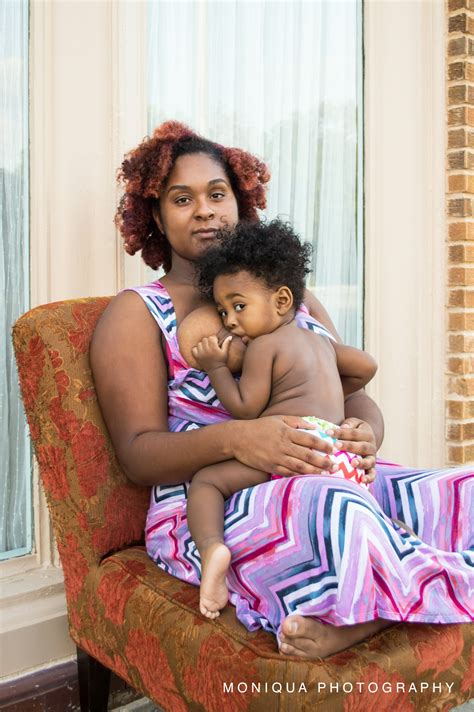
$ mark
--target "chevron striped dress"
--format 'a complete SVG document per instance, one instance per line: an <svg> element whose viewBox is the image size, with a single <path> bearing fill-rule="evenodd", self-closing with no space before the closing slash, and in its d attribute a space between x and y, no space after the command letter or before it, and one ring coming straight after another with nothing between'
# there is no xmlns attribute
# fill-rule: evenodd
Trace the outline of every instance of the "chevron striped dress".
<svg viewBox="0 0 474 712"><path fill-rule="evenodd" d="M350 481L322 475L281 478L238 492L225 502L225 541L233 554L228 579L231 603L236 607L237 618L250 630L263 629L277 634L284 617L295 612L337 625L352 624L382 618L397 621L440 623L468 622L474 619L474 469L465 468L425 471L379 462L375 483L367 490ZM216 397L206 374L189 367L178 351L174 305L160 281L133 290L141 296L165 337L169 364L169 430L185 431L225 420L230 417ZM186 497L189 484L153 487L146 527L146 550L159 567L182 580L198 586L200 579L200 558L186 524ZM303 308L297 315L300 326L321 332L325 330ZM415 537L393 523L392 518L403 521L413 530Z"/></svg>

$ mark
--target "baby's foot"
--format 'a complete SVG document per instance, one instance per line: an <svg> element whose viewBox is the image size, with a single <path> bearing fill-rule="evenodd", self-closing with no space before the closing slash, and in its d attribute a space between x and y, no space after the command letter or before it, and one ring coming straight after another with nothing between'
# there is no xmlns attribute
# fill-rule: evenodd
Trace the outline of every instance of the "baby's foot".
<svg viewBox="0 0 474 712"><path fill-rule="evenodd" d="M230 550L221 542L215 542L204 549L201 553L202 568L200 592L200 610L203 615L211 619L213 619L219 616L219 612L226 604L228 600L228 589L226 583L226 574L230 564L231 556Z"/></svg>

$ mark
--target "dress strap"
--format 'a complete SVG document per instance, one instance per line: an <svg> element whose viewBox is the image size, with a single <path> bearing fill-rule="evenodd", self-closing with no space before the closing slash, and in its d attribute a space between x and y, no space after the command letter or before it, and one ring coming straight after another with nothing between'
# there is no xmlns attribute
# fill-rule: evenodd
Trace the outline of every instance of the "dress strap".
<svg viewBox="0 0 474 712"><path fill-rule="evenodd" d="M128 291L133 291L141 296L147 307L163 333L168 342L175 339L177 328L176 316L173 303L169 294L165 287L158 280L147 285L132 288L128 288Z"/></svg>
<svg viewBox="0 0 474 712"><path fill-rule="evenodd" d="M300 308L297 310L295 319L298 326L302 327L326 337L333 341L337 341L332 333L321 323L309 314L307 307L303 303Z"/></svg>

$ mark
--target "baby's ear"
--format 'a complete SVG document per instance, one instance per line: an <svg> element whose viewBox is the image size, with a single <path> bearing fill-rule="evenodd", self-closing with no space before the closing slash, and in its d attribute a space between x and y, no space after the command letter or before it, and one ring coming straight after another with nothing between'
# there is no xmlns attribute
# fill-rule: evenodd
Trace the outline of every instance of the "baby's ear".
<svg viewBox="0 0 474 712"><path fill-rule="evenodd" d="M293 307L294 301L292 291L285 285L280 287L275 294L275 300L277 311L280 316L286 315L289 310Z"/></svg>

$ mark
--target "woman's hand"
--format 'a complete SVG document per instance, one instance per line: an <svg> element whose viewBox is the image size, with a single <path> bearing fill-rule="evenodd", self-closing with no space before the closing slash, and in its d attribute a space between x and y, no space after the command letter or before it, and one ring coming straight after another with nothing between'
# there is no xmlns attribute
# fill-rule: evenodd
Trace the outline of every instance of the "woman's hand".
<svg viewBox="0 0 474 712"><path fill-rule="evenodd" d="M247 465L265 472L288 476L296 474L316 474L334 471L337 467L330 456L335 451L331 443L303 430L316 429L303 419L295 416L266 416L256 420L234 421L232 431L232 449L234 458Z"/></svg>
<svg viewBox="0 0 474 712"><path fill-rule="evenodd" d="M341 425L325 431L329 434L337 439L335 445L337 449L342 449L354 454L357 456L350 462L356 467L363 469L366 473L362 480L367 484L374 481L375 477L375 467L377 447L374 433L370 425L366 422L358 418L353 417L345 419Z"/></svg>

